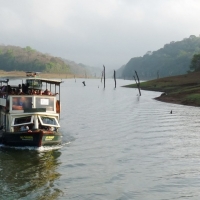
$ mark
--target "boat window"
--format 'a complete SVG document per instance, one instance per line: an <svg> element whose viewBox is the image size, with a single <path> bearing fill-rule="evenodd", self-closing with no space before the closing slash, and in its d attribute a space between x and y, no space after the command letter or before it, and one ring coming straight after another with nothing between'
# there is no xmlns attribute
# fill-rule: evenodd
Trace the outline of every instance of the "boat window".
<svg viewBox="0 0 200 200"><path fill-rule="evenodd" d="M35 101L36 105L36 108L46 108L47 111L54 111L55 98L53 97L36 97L36 103Z"/></svg>
<svg viewBox="0 0 200 200"><path fill-rule="evenodd" d="M12 126L16 126L28 124L33 123L33 116L25 116L21 117L14 117L12 122Z"/></svg>
<svg viewBox="0 0 200 200"><path fill-rule="evenodd" d="M22 96L20 97L14 96L12 97L11 106L12 110L21 110L28 109L32 108L32 97L26 97Z"/></svg>
<svg viewBox="0 0 200 200"><path fill-rule="evenodd" d="M33 79L28 79L26 80L26 84L27 84L29 88L37 89L41 89L42 88L42 84L41 80Z"/></svg>
<svg viewBox="0 0 200 200"><path fill-rule="evenodd" d="M60 127L60 126L56 118L55 117L43 116L38 116L40 121L41 125L45 126Z"/></svg>

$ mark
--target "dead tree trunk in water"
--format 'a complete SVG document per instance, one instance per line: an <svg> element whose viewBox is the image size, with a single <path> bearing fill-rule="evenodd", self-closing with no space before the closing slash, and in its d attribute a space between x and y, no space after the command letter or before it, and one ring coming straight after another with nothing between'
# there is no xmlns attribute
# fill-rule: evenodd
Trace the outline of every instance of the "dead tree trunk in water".
<svg viewBox="0 0 200 200"><path fill-rule="evenodd" d="M104 90L105 88L105 66L103 64L104 70Z"/></svg>
<svg viewBox="0 0 200 200"><path fill-rule="evenodd" d="M136 71L135 72L137 79L138 80L136 80L135 76L133 76L134 78L139 91L139 95L141 96L140 85L140 83L138 75Z"/></svg>
<svg viewBox="0 0 200 200"><path fill-rule="evenodd" d="M114 69L114 75L115 87L116 89L116 71Z"/></svg>
<svg viewBox="0 0 200 200"><path fill-rule="evenodd" d="M101 83L102 83L103 73L105 72L102 71L101 79Z"/></svg>

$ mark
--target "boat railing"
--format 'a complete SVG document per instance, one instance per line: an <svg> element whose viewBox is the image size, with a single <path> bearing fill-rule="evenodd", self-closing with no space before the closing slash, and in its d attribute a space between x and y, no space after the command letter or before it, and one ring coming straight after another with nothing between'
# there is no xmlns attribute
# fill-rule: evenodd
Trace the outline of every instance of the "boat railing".
<svg viewBox="0 0 200 200"><path fill-rule="evenodd" d="M25 80L33 81L32 85L27 82L24 85L23 82L17 86L9 85L8 84L9 80L8 79L0 81L1 85L0 88L0 105L5 107L6 112L21 112L27 109L45 108L46 112L59 113L60 115L60 85L62 81L60 80L47 79L35 78L34 79L30 78ZM20 105L16 105L17 103L15 102L21 103L22 98L25 106ZM39 82L37 83L42 86L40 87L35 87L35 82ZM45 88L45 84L43 88L42 82L43 83L47 84ZM3 83L5 84L3 86L2 83ZM58 91L57 89L58 86Z"/></svg>

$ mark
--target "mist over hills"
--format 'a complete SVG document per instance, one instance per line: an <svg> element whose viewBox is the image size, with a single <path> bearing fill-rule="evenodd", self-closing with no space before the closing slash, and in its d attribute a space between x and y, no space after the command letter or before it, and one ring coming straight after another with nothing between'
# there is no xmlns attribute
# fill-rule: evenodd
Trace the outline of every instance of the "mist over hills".
<svg viewBox="0 0 200 200"><path fill-rule="evenodd" d="M91 77L101 77L101 71L103 71L99 68L89 66L81 63L77 64L76 62L65 59L62 59L68 66L69 64L70 70L71 73L76 75L80 75L80 74L85 76L86 77L90 76Z"/></svg>
<svg viewBox="0 0 200 200"><path fill-rule="evenodd" d="M124 66L117 70L117 78L133 79L134 71L136 70L140 78L145 80L152 79L159 77L165 77L170 76L181 75L187 73L190 69L190 65L192 58L194 54L200 54L200 37L192 35L188 38L186 38L181 41L176 41L178 42L173 41L168 44L165 44L164 47L156 51L148 51L144 56L131 58L128 63Z"/></svg>
<svg viewBox="0 0 200 200"><path fill-rule="evenodd" d="M132 58L124 65L116 71L117 78L129 79L133 79L133 76L136 70L140 78L141 79L145 80L178 75L186 74L190 69L191 61L194 55L200 53L200 38L193 35L189 37L177 42L173 41L168 44L165 44L163 48L161 48L156 51L149 51L144 55L140 57L136 57ZM90 77L94 77L98 78L101 77L103 69L92 67L81 63L77 64L76 62L42 53L28 46L24 48L15 46L10 46L0 45L0 70L11 71L15 70L18 71L38 71L46 73L51 73L74 74L75 76ZM106 78L111 78L113 75L113 71L106 69Z"/></svg>

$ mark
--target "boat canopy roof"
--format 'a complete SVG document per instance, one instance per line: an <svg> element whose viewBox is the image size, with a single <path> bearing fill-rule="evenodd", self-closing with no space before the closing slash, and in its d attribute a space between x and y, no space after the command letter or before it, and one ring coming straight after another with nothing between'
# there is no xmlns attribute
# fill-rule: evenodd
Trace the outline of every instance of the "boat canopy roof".
<svg viewBox="0 0 200 200"><path fill-rule="evenodd" d="M29 81L33 80L32 81L36 80L41 82L44 83L53 84L60 85L60 83L64 82L61 80L51 79L37 78L26 78L26 80L31 80Z"/></svg>
<svg viewBox="0 0 200 200"><path fill-rule="evenodd" d="M33 80L31 81L37 80L43 83L53 84L60 85L60 83L64 82L61 80L51 79L39 78L35 78L37 77L33 78L32 77L30 78L26 78L26 80ZM0 79L0 83L8 83L9 81L9 79Z"/></svg>

